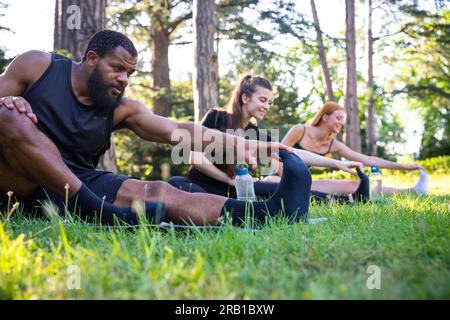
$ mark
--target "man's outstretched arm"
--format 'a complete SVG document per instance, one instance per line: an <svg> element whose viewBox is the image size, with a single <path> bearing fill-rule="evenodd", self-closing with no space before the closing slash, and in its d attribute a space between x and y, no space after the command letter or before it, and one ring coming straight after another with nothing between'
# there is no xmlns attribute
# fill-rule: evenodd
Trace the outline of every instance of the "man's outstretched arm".
<svg viewBox="0 0 450 320"><path fill-rule="evenodd" d="M231 152L236 150L236 146L243 146L245 160L252 164L256 164L255 160L252 156L258 148L264 151L261 155L268 156L279 149L289 149L277 142L267 142L252 140L247 140L238 136L223 133L217 130L209 129L193 122L179 122L153 114L146 105L138 101L124 98L124 101L118 109L115 116L115 124L122 122L140 137L146 140L171 144L175 145L181 143L188 141L192 150L199 151L203 151L213 140L219 147L225 147L227 152Z"/></svg>

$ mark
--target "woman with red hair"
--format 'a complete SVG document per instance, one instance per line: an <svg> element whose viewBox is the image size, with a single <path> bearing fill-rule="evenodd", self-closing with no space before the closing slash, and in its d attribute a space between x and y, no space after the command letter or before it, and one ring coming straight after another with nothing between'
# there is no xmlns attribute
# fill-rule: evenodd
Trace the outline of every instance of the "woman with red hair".
<svg viewBox="0 0 450 320"><path fill-rule="evenodd" d="M420 176L418 181L414 187L407 189L383 188L383 192L391 193L402 192L414 192L420 194L427 194L427 189L428 177L423 167L418 164L401 164L383 159L375 156L368 156L353 150L335 138L345 124L346 118L346 113L344 108L335 102L326 102L315 116L310 125L298 124L291 128L281 142L286 145L313 152L324 156L331 153L336 154L348 160L360 162L367 166L377 166L381 168L404 170L419 170ZM358 183L357 181L318 180L313 182L312 189L324 192L331 193L350 192L355 189ZM282 167L280 164L278 174L281 174Z"/></svg>

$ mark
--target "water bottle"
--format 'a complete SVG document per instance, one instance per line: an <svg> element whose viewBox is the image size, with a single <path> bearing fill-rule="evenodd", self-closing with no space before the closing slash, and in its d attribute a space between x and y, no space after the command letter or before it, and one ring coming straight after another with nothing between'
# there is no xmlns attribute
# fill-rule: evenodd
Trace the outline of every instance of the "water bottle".
<svg viewBox="0 0 450 320"><path fill-rule="evenodd" d="M369 175L370 187L370 197L371 201L375 201L381 199L382 195L382 175L378 166L371 166L371 171Z"/></svg>
<svg viewBox="0 0 450 320"><path fill-rule="evenodd" d="M247 164L243 163L239 163L236 167L235 190L236 188L237 198L238 200L247 201L252 201L256 200L254 189L254 185L252 176L248 172L248 168Z"/></svg>

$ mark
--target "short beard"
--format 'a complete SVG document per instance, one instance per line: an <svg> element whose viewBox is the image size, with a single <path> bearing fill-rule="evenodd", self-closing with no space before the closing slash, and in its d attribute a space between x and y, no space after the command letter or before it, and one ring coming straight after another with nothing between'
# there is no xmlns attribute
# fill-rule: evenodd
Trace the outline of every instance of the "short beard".
<svg viewBox="0 0 450 320"><path fill-rule="evenodd" d="M124 91L116 86L105 84L97 67L96 67L88 79L87 83L88 89L93 100L96 106L102 109L114 110L118 107L120 103L124 93ZM109 95L107 90L112 87L116 88L121 90L121 94L114 98Z"/></svg>

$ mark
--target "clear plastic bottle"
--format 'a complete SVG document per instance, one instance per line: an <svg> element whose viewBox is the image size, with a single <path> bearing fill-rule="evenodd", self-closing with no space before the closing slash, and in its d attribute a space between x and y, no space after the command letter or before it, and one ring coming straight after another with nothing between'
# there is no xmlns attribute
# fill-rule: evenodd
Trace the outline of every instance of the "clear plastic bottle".
<svg viewBox="0 0 450 320"><path fill-rule="evenodd" d="M371 166L371 171L369 175L370 187L370 197L371 201L376 201L382 198L382 175L378 166Z"/></svg>
<svg viewBox="0 0 450 320"><path fill-rule="evenodd" d="M247 164L243 163L239 163L236 167L235 190L236 188L237 198L238 200L247 201L252 201L256 200L254 189L254 185L252 176L248 172L248 168Z"/></svg>

